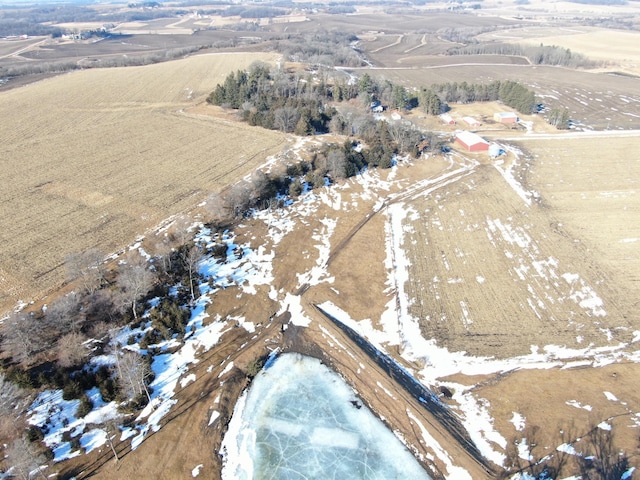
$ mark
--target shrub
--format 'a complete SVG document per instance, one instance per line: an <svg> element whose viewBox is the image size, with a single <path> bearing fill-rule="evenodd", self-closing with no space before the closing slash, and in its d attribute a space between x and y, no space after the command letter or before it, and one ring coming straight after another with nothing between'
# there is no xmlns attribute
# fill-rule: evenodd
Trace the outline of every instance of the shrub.
<svg viewBox="0 0 640 480"><path fill-rule="evenodd" d="M44 448L42 451L42 453L47 461L51 462L54 460L55 456L55 455L52 449L50 448Z"/></svg>
<svg viewBox="0 0 640 480"><path fill-rule="evenodd" d="M289 189L289 194L292 198L296 198L301 194L303 190L303 186L301 181L298 179L296 179L290 184Z"/></svg>
<svg viewBox="0 0 640 480"><path fill-rule="evenodd" d="M159 332L154 329L149 329L145 334L139 344L141 349L148 349L150 345L158 344L163 338Z"/></svg>
<svg viewBox="0 0 640 480"><path fill-rule="evenodd" d="M213 257L219 259L223 261L225 261L227 256L227 252L228 246L224 243L219 243L214 245L212 249L212 253Z"/></svg>
<svg viewBox="0 0 640 480"><path fill-rule="evenodd" d="M41 429L37 426L35 425L31 425L27 430L27 431L26 435L29 442L33 443L41 441L44 439L44 434Z"/></svg>
<svg viewBox="0 0 640 480"><path fill-rule="evenodd" d="M111 377L111 373L106 366L101 366L96 373L96 378L103 402L110 402L116 399L118 390L117 382Z"/></svg>
<svg viewBox="0 0 640 480"><path fill-rule="evenodd" d="M83 451L82 447L80 443L80 436L75 436L77 437L73 437L70 441L70 450L73 451Z"/></svg>
<svg viewBox="0 0 640 480"><path fill-rule="evenodd" d="M30 372L22 369L18 367L13 367L6 372L6 379L11 382L24 389L30 389L37 388L37 382L32 376Z"/></svg>
<svg viewBox="0 0 640 480"><path fill-rule="evenodd" d="M157 330L162 337L167 340L171 338L175 332L182 336L185 332L185 327L190 317L190 311L180 306L179 299L165 298L158 306L151 311L150 316L154 329Z"/></svg>
<svg viewBox="0 0 640 480"><path fill-rule="evenodd" d="M81 398L84 392L79 382L74 380L70 380L67 384L64 385L62 398L67 401Z"/></svg>
<svg viewBox="0 0 640 480"><path fill-rule="evenodd" d="M263 367L265 363L267 358L266 356L262 356L254 359L247 365L246 371L247 377L251 378L255 377L260 371Z"/></svg>
<svg viewBox="0 0 640 480"><path fill-rule="evenodd" d="M94 405L90 398L84 392L80 399L80 403L76 411L76 418L82 418L92 411Z"/></svg>

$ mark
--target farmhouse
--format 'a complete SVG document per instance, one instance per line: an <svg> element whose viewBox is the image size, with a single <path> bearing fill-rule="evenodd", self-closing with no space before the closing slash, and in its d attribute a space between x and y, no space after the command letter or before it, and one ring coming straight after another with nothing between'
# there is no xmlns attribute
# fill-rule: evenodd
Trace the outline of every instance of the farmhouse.
<svg viewBox="0 0 640 480"><path fill-rule="evenodd" d="M455 125L456 123L454 119L448 114L444 113L439 116L440 118L445 124L450 125Z"/></svg>
<svg viewBox="0 0 640 480"><path fill-rule="evenodd" d="M463 121L468 124L468 125L473 127L477 127L481 126L481 122L480 122L474 118L469 116L465 116L464 118L463 116Z"/></svg>
<svg viewBox="0 0 640 480"><path fill-rule="evenodd" d="M518 116L515 113L511 112L497 112L496 114L495 112L493 117L495 121L502 123L517 123L519 120Z"/></svg>
<svg viewBox="0 0 640 480"><path fill-rule="evenodd" d="M456 134L456 141L464 147L471 152L481 151L485 151L489 149L489 142L488 142L478 135L467 131L461 131Z"/></svg>

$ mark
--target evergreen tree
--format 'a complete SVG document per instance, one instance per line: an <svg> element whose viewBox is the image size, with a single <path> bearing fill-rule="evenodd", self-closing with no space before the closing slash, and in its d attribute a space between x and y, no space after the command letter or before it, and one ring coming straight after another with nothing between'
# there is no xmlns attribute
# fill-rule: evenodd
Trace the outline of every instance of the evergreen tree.
<svg viewBox="0 0 640 480"><path fill-rule="evenodd" d="M424 112L430 115L439 115L442 111L442 103L439 97L433 90L429 89L423 89L419 97L419 103Z"/></svg>
<svg viewBox="0 0 640 480"><path fill-rule="evenodd" d="M548 116L548 122L552 125L559 129L569 129L570 114L567 108L554 107L549 113Z"/></svg>

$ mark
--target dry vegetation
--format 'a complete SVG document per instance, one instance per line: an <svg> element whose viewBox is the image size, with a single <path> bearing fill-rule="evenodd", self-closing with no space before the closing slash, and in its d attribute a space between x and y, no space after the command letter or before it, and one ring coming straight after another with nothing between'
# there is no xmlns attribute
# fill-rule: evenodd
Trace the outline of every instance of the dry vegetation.
<svg viewBox="0 0 640 480"><path fill-rule="evenodd" d="M275 132L217 120L212 117L184 113L183 109L200 102L230 71L247 67L255 60L273 61L274 55L223 54L199 56L180 61L144 67L76 72L2 93L0 115L4 124L0 134L2 164L2 252L0 260L1 310L7 309L19 299L31 299L43 294L64 280L64 256L70 253L98 247L107 252L119 251L146 230L172 215L190 210L210 194L250 172L281 148L286 139Z"/></svg>
<svg viewBox="0 0 640 480"><path fill-rule="evenodd" d="M540 194L528 207L484 156L468 176L425 197L409 200L411 232L404 243L411 260L411 313L422 319L422 333L452 350L503 358L530 353L532 345L554 344L577 348L630 341L639 323L637 294L640 268L639 164L632 159L640 145L638 138L569 138L562 140L546 138L516 141L523 154L506 158L507 165L517 160L516 176L525 188ZM0 94L0 154L3 170L0 270L0 310L49 291L64 279L64 254L98 246L110 252L122 249L138 235L172 215L189 210L210 194L253 170L287 141L281 134L232 122L223 111L214 112L200 102L228 73L258 60L275 61L271 54L206 55L148 67L77 72ZM224 387L217 381L223 359L232 358L240 370L264 348L265 339L325 357L358 387L366 402L409 432L416 427L403 416L404 403L389 402L379 388L397 388L380 372L358 376L363 363L373 372L363 353L336 343L318 316L308 332L281 337L269 320L278 310L266 288L250 295L230 287L209 309L211 316L242 315L263 326L256 337L236 328L192 370L199 379L178 393L176 406L163 428L115 467L107 451L68 462L59 468L69 474L96 474L94 478L190 478L192 466L204 462L206 471L219 472L220 459L216 454L224 424L245 381L240 371L232 370ZM568 106L573 119L595 129L640 129L640 106L637 78L530 65L523 58L489 56L439 57L451 44L434 33L401 33L452 26L514 26L516 20L436 13L424 18L401 14L391 22L378 11L352 16L311 16L327 28L364 32L360 46L376 67L366 71L411 88L452 81L484 82L509 79L529 84L548 106ZM468 386L479 403L486 404L504 438L522 439L511 420L515 411L541 429L542 443L547 450L561 443L558 428L575 422L576 437L584 434L587 424L615 417L619 445L632 452L636 445L640 399L635 386L639 368L632 362L594 368L518 371L502 376L440 378ZM392 296L386 283L384 217L376 214L332 259L330 270L335 282L312 287L303 294L305 307L330 299L357 319L372 319L374 326ZM299 287L297 274L307 272L317 259L314 237L324 227L320 219L335 218L338 224L332 241L335 246L369 213L377 198L361 199L357 178L343 192L342 212L325 205L315 218L307 218L279 244L274 263L274 290L295 292ZM408 182L436 176L451 166L439 155L398 172ZM604 317L570 299L581 287L561 275L575 274L603 300ZM502 106L493 104L453 106L454 117L469 115L486 120ZM239 237L263 247L266 225L254 221L238 231ZM560 45L595 44L601 34L597 31L556 38ZM188 22L148 22L126 28L178 30L196 23ZM304 32L316 27L311 22L270 25L273 32ZM222 394L222 420L210 428L207 424L213 399ZM547 31L504 30L500 35L534 37L556 42ZM515 133L486 122L482 130L498 140L513 137ZM413 111L408 117L432 129L455 130ZM566 404L573 399L592 406L592 412ZM533 116L537 132L553 130ZM617 32L613 41L620 42L633 33ZM620 401L610 402L602 391L612 392ZM0 53L13 51L2 44Z"/></svg>

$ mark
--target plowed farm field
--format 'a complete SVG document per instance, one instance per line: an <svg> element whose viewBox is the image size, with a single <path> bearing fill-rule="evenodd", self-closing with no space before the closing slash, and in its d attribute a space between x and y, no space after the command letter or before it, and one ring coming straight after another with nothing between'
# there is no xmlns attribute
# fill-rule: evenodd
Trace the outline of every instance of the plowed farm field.
<svg viewBox="0 0 640 480"><path fill-rule="evenodd" d="M15 301L31 299L59 285L65 278L64 259L67 254L97 247L109 253L122 249L139 235L172 215L189 211L211 193L252 171L270 155L280 150L286 139L278 133L187 111L188 107L202 103L210 91L232 71L247 68L255 60L274 61L277 56L269 54L212 54L150 66L79 71L0 93L0 162L1 166L0 285L0 312L8 309Z"/></svg>

